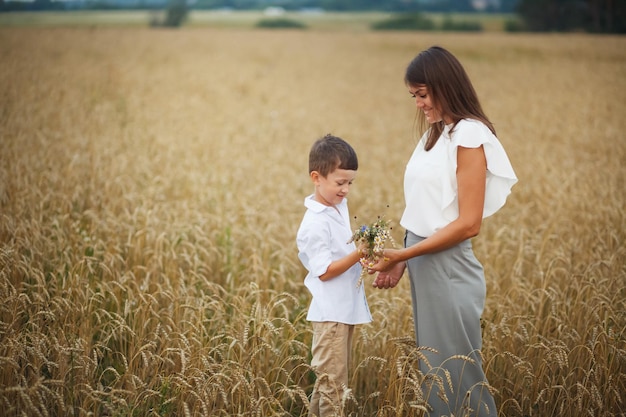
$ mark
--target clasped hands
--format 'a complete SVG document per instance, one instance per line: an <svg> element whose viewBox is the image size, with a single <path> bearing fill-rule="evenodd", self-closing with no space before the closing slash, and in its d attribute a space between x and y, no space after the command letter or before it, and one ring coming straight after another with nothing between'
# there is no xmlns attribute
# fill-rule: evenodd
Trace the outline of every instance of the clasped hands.
<svg viewBox="0 0 626 417"><path fill-rule="evenodd" d="M367 268L367 272L370 274L378 273L372 284L374 288L385 289L394 288L398 283L403 275L406 267L406 261L398 261L399 250L391 249L385 249L377 262L373 265Z"/></svg>

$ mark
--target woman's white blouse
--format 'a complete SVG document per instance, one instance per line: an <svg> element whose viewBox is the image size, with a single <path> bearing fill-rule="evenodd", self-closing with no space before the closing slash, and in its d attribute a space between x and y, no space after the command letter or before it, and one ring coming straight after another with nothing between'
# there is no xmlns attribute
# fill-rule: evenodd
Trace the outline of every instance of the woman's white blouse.
<svg viewBox="0 0 626 417"><path fill-rule="evenodd" d="M456 171L457 165L457 151L459 146L466 148L475 148L483 146L487 163L486 185L483 218L492 215L504 205L513 185L518 181L505 150L495 135L481 121L465 119L459 122L450 136L450 125L446 126L440 138L430 151L425 151L426 133L420 140L406 167L404 182L404 189L406 205L400 224L406 229L419 236L428 237L457 218L459 214Z"/></svg>

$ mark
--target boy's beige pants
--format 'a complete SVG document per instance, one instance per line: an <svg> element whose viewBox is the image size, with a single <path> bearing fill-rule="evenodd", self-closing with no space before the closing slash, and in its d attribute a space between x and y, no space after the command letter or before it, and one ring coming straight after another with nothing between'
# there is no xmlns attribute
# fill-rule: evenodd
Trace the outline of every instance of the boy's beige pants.
<svg viewBox="0 0 626 417"><path fill-rule="evenodd" d="M334 322L313 322L312 359L311 364L316 373L317 379L311 398L309 417L334 417L343 415L343 407L342 400L344 393L348 388L348 369L351 358L352 338L355 326Z"/></svg>

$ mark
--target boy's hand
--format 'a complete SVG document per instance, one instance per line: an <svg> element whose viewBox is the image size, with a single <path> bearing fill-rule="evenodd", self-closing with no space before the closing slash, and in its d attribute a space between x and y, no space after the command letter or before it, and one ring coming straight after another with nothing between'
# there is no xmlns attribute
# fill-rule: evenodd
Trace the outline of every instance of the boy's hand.
<svg viewBox="0 0 626 417"><path fill-rule="evenodd" d="M367 243L363 242L362 243L361 242L357 248L357 249L361 257L367 254Z"/></svg>
<svg viewBox="0 0 626 417"><path fill-rule="evenodd" d="M373 287L381 289L385 289L394 288L398 283L402 277L404 273L406 266L406 262L400 262L393 265L390 269L385 271L379 272L373 283Z"/></svg>

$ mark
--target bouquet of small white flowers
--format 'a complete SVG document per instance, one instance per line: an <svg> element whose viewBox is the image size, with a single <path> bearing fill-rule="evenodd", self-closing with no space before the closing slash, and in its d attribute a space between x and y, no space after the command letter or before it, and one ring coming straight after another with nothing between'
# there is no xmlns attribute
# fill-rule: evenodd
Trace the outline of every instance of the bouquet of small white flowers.
<svg viewBox="0 0 626 417"><path fill-rule="evenodd" d="M382 254L387 242L391 243L395 248L395 243L391 234L392 229L389 222L379 216L376 221L369 225L363 225L356 229L348 243L355 242L358 247L364 244L364 251L360 260L363 270L360 278L357 284L357 287L361 285L364 276L368 274L367 269L375 264L382 258Z"/></svg>

